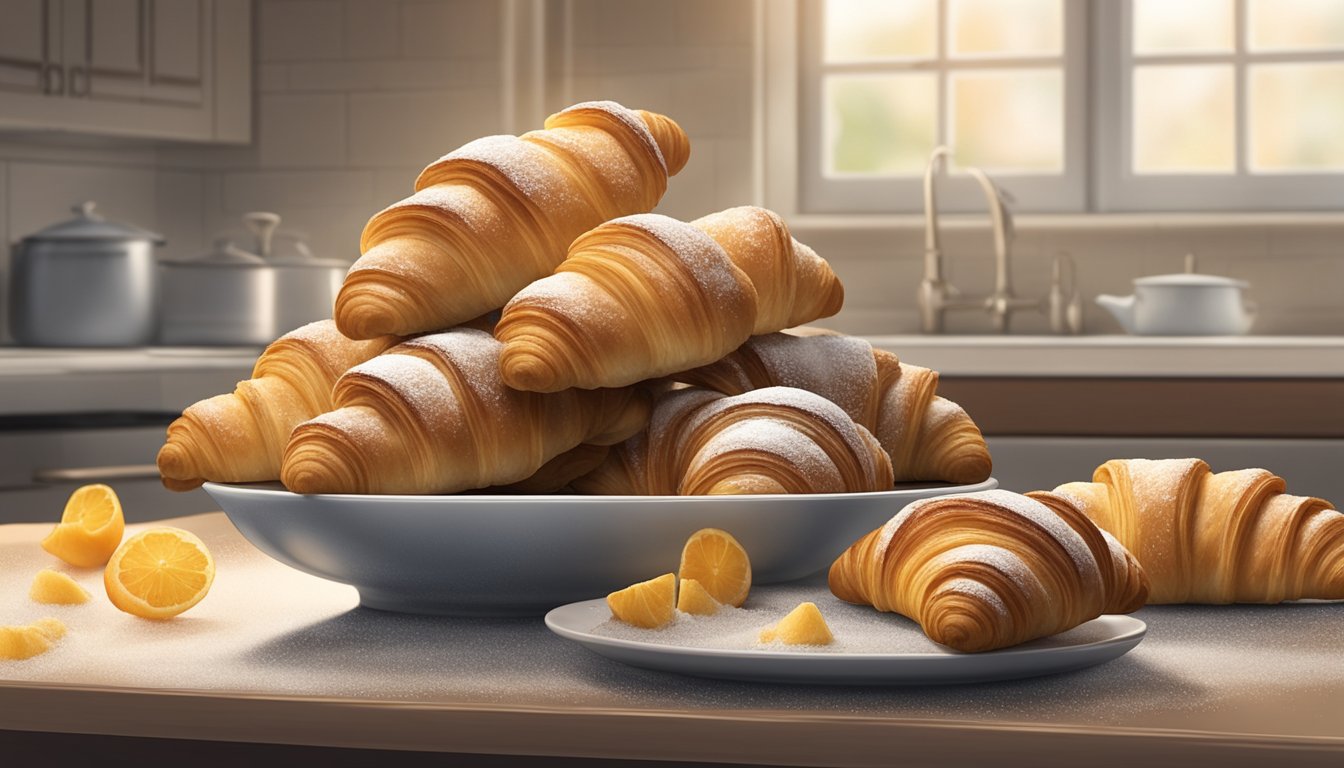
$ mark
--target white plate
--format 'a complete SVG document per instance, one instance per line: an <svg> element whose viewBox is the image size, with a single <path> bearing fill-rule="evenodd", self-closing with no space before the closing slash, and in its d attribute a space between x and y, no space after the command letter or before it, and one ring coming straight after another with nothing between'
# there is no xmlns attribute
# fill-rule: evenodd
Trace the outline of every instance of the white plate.
<svg viewBox="0 0 1344 768"><path fill-rule="evenodd" d="M468 615L539 615L556 606L613 590L676 568L686 537L701 527L719 527L735 535L750 555L757 584L794 580L827 568L853 541L886 522L911 500L998 487L993 478L971 486L921 485L874 493L680 497L470 495L429 496L297 495L275 484L239 485L205 484L205 488L243 535L268 555L299 570L356 587L365 606L404 612Z"/></svg>
<svg viewBox="0 0 1344 768"><path fill-rule="evenodd" d="M786 646L724 648L683 645L657 639L659 630L626 630L615 636L602 633L611 615L603 599L586 600L557 608L546 614L545 623L554 633L581 644L597 654L638 667L703 677L774 683L916 685L983 682L1014 679L1072 671L1117 659L1138 644L1146 633L1146 623L1130 616L1104 615L1063 633L1006 649L975 654L958 653L927 640L914 623L893 614L880 614L870 608L846 605L827 595L827 601L807 595L819 604L839 642L857 625L852 618L843 629L836 620L844 612L865 614L870 636L875 625L899 637L895 645L915 649L911 652L828 652L824 650L783 650ZM691 619L702 626L718 617ZM796 598L775 603L795 605ZM780 606L772 619L788 610ZM648 640L631 638L642 633Z"/></svg>

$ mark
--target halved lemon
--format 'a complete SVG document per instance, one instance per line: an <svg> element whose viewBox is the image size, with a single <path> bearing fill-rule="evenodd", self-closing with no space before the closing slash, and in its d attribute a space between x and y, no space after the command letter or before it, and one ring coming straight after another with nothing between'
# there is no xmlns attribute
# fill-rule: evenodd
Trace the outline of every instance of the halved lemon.
<svg viewBox="0 0 1344 768"><path fill-rule="evenodd" d="M42 569L35 577L30 589L30 598L36 602L46 604L73 605L86 603L90 598L90 594L69 575L50 569Z"/></svg>
<svg viewBox="0 0 1344 768"><path fill-rule="evenodd" d="M78 488L68 499L60 522L40 544L45 550L68 563L78 567L97 567L105 564L121 542L125 527L121 504L112 488L103 484L93 484Z"/></svg>
<svg viewBox="0 0 1344 768"><path fill-rule="evenodd" d="M714 600L722 604L740 607L747 598L751 584L751 567L746 551L732 535L720 529L706 528L695 532L689 538L683 550L678 576L682 579L693 579L699 582Z"/></svg>
<svg viewBox="0 0 1344 768"><path fill-rule="evenodd" d="M646 628L655 628L660 627L672 621L674 617L674 597L676 578L673 574L669 573L653 579L635 584L607 595L607 603L612 613L617 619L635 626Z"/></svg>
<svg viewBox="0 0 1344 768"><path fill-rule="evenodd" d="M166 619L180 614L198 603L209 591L215 575L215 564L205 544L194 534L177 528L161 527L147 530L127 540L113 554L104 572L104 583L109 599L120 610L143 618Z"/></svg>
<svg viewBox="0 0 1344 768"><path fill-rule="evenodd" d="M834 641L834 637L817 606L811 602L803 602L772 627L761 630L759 637L760 642L769 643L777 640L785 644L798 645L827 645Z"/></svg>

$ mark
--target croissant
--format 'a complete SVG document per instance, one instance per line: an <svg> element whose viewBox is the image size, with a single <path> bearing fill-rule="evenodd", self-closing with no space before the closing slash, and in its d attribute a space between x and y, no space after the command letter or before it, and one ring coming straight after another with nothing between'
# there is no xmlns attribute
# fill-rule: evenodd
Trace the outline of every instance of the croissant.
<svg viewBox="0 0 1344 768"><path fill-rule="evenodd" d="M334 409L295 427L286 449L280 476L287 489L300 493L420 494L443 493L515 483L531 477L549 461L583 443L608 445L625 439L644 427L649 413L649 397L640 389L575 391L550 394L524 393L504 387L498 373L500 345L488 332L459 328L407 341L343 374L332 391Z"/></svg>
<svg viewBox="0 0 1344 768"><path fill-rule="evenodd" d="M864 492L890 489L893 481L888 457L868 431L852 421L839 407L812 392L773 386L733 397L701 389L690 388L671 391L656 401L647 429L612 449L605 461L590 473L574 481L573 486L578 492L612 495L721 495Z"/></svg>
<svg viewBox="0 0 1344 768"><path fill-rule="evenodd" d="M352 338L368 338L388 333L404 335L447 328L502 306L526 284L553 271L576 236L611 218L653 209L665 192L669 176L677 174L690 156L687 136L673 120L659 114L630 110L611 101L578 104L547 118L545 129L515 136L492 136L472 141L427 167L415 182L415 194L374 215L362 232L361 257L352 267L337 297L334 316L341 331Z"/></svg>
<svg viewBox="0 0 1344 768"><path fill-rule="evenodd" d="M1344 515L1322 499L1287 495L1285 481L1262 468L1215 473L1200 459L1143 460L1110 460L1096 469L1092 482L1065 483L1052 491L1029 494L1050 506L1074 505L1135 553L1153 582L1149 603L1274 603L1305 598L1344 599Z"/></svg>
<svg viewBox="0 0 1344 768"><path fill-rule="evenodd" d="M399 340L390 336L356 342L341 335L331 320L322 320L296 329L269 345L255 364L251 379L239 383L233 393L214 396L191 405L168 428L166 441L156 456L164 487L177 491L192 490L205 481L228 482L253 482L279 479L282 454L292 429L298 424L332 408L331 390L338 377L350 368L377 355Z"/></svg>
<svg viewBox="0 0 1344 768"><path fill-rule="evenodd" d="M506 344L501 363L505 381L513 388L537 391L620 386L710 363L737 348L751 335L774 331L838 312L843 302L843 288L828 264L809 248L793 239L779 216L762 208L740 206L687 223L655 214L628 216L608 222L578 237L556 272L525 287L505 306L495 335Z"/></svg>
<svg viewBox="0 0 1344 768"><path fill-rule="evenodd" d="M935 481L965 484L981 482L990 476L992 463L985 441L975 423L958 404L936 396L938 372L900 362L895 354L874 348L862 339L834 334L800 337L782 332L754 337L717 362L669 377L674 380L733 395L767 386L790 386L814 392L839 405L853 420L871 430L890 456L896 481Z"/></svg>
<svg viewBox="0 0 1344 768"><path fill-rule="evenodd" d="M1013 492L997 490L939 497L910 503L886 524L858 540L834 562L827 577L832 594L844 601L902 614L918 623L929 638L961 652L981 652L1010 646L1064 631L1105 613L1129 613L1144 605L1149 582L1137 560L1111 536L1097 527L1082 512L1066 503L1051 507Z"/></svg>

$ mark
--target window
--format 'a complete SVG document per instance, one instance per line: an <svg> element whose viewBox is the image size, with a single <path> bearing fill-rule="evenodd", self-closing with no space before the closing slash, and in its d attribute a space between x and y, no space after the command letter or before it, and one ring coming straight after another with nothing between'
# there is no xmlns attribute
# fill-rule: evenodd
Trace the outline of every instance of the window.
<svg viewBox="0 0 1344 768"><path fill-rule="evenodd" d="M986 170L1022 204L1039 209L1080 209L1084 193L1083 155L1084 121L1083 66L1069 66L1072 60L1082 61L1083 16L1078 4L1059 0L805 0L800 8L803 136L807 137L801 149L803 205L808 211L918 210L922 204L922 181L930 151L940 143L954 148L948 167L948 209L976 209L985 206L980 192L961 171L970 164Z"/></svg>
<svg viewBox="0 0 1344 768"><path fill-rule="evenodd" d="M940 204L946 210L983 210L984 200L963 169L974 164L988 172L1015 201L1018 211L1322 209L1344 205L1344 1L1327 0L799 0L785 24L768 19L779 5L766 3L767 40L789 28L796 50L797 89L770 91L796 101L796 174L791 195L804 213L920 211L927 156L940 143L953 148ZM770 141L777 160L786 142ZM779 61L767 55L766 74Z"/></svg>
<svg viewBox="0 0 1344 768"><path fill-rule="evenodd" d="M1344 10L1344 3L1333 0L1133 0L1099 4L1099 57L1097 200L1102 210L1269 210L1338 208L1344 204Z"/></svg>

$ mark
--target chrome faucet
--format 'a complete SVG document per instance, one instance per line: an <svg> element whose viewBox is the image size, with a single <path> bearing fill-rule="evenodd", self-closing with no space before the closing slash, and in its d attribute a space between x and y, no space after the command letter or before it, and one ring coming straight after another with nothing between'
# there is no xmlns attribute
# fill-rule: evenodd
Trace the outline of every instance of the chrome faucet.
<svg viewBox="0 0 1344 768"><path fill-rule="evenodd" d="M979 309L991 314L994 331L1001 333L1008 332L1012 313L1021 309L1045 310L1045 301L1017 297L1012 291L1010 271L1010 247L1013 234L1012 217L1002 193L981 169L969 166L966 171L979 184L987 199L992 228L995 263L995 290L986 297L963 298L958 290L943 278L942 257L934 184L937 173L952 153L947 146L937 146L931 154L924 178L925 231L925 272L917 296L923 333L943 333L945 311L956 309Z"/></svg>

